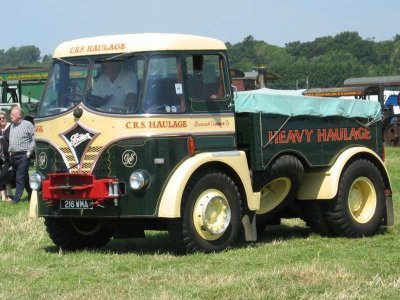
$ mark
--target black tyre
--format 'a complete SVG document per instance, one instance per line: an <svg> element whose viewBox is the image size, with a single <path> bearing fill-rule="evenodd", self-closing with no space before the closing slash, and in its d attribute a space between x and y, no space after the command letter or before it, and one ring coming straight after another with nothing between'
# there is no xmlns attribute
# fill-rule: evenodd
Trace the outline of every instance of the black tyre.
<svg viewBox="0 0 400 300"><path fill-rule="evenodd" d="M289 155L285 155L280 157L269 166L265 172L254 174L254 187L255 191L261 191L260 208L257 212L257 229L259 233L263 232L270 219L276 217L279 212L284 208L293 200L299 189L304 173L304 169L302 164L296 157Z"/></svg>
<svg viewBox="0 0 400 300"><path fill-rule="evenodd" d="M344 171L339 182L338 194L334 201L325 204L326 215L329 226L335 235L351 237L357 237L368 236L374 234L382 224L385 210L385 200L383 179L379 171L375 165L369 161L364 159L360 159L351 163Z"/></svg>
<svg viewBox="0 0 400 300"><path fill-rule="evenodd" d="M297 204L301 211L301 219L305 221L307 226L309 226L312 232L316 233L323 236L331 236L333 233L329 226L326 215L324 207L324 203L322 201L314 200L297 200Z"/></svg>
<svg viewBox="0 0 400 300"><path fill-rule="evenodd" d="M400 146L400 137L399 139L400 132L397 133L397 136L395 130L393 123L385 129L384 133L384 137L385 145L389 146L393 146L397 147ZM398 127L399 131L400 131L400 126Z"/></svg>
<svg viewBox="0 0 400 300"><path fill-rule="evenodd" d="M182 240L179 242L190 252L195 251L210 252L223 250L231 246L238 240L242 226L241 225L241 197L237 187L232 179L225 174L215 169L200 172L191 179L184 191L183 198L182 218L176 221L174 226L170 226L170 233L171 237Z"/></svg>
<svg viewBox="0 0 400 300"><path fill-rule="evenodd" d="M75 250L89 248L98 248L107 244L113 235L113 230L108 228L104 228L98 220L90 219L69 219L45 218L45 225L48 233L53 242L59 247L66 250Z"/></svg>

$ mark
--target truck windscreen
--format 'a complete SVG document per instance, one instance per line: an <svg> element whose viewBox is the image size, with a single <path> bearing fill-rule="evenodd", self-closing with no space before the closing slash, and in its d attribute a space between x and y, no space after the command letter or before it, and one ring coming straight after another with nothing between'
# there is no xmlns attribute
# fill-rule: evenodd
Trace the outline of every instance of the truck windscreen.
<svg viewBox="0 0 400 300"><path fill-rule="evenodd" d="M86 80L89 70L90 64L88 60L68 61L61 60L55 62L52 67L40 107L37 116L40 117L45 117L61 113L70 109L80 103L83 99Z"/></svg>
<svg viewBox="0 0 400 300"><path fill-rule="evenodd" d="M83 60L57 60L53 65L48 81L43 99L38 113L38 117L45 117L59 114L71 109L82 102L88 107L97 111L114 114L120 114L133 113L137 111L139 103L138 98L141 79L143 78L145 61L144 57L135 57L131 57L117 58L112 60L103 58Z"/></svg>

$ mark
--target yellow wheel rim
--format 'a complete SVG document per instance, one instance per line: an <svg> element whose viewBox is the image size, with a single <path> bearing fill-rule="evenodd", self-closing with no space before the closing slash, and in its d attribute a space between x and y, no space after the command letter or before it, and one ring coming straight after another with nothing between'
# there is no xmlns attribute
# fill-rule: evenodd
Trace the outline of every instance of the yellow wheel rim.
<svg viewBox="0 0 400 300"><path fill-rule="evenodd" d="M373 184L368 178L364 177L358 177L353 183L349 191L348 200L349 209L350 213L354 219L359 223L366 223L371 220L376 210L377 202L377 198L375 189Z"/></svg>
<svg viewBox="0 0 400 300"><path fill-rule="evenodd" d="M193 213L193 220L196 231L201 237L207 240L215 240L221 237L229 226L231 218L231 210L226 197L221 191L213 189L209 189L200 194L195 203Z"/></svg>
<svg viewBox="0 0 400 300"><path fill-rule="evenodd" d="M260 208L257 212L257 214L263 214L269 212L283 202L289 193L291 188L291 180L286 177L281 177L276 179L269 183L261 189Z"/></svg>

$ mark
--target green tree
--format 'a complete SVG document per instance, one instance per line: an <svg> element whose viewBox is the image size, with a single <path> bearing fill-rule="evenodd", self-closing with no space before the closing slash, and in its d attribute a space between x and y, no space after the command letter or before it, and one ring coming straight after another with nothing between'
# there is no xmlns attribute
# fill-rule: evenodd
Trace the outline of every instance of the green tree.
<svg viewBox="0 0 400 300"><path fill-rule="evenodd" d="M34 46L23 46L19 47L12 47L5 51L0 49L0 66L13 66L24 65L37 64L40 59L40 51L38 47Z"/></svg>
<svg viewBox="0 0 400 300"><path fill-rule="evenodd" d="M396 42L395 41L393 48L390 58L390 63L393 69L399 71L400 69L400 40Z"/></svg>
<svg viewBox="0 0 400 300"><path fill-rule="evenodd" d="M367 67L360 63L356 57L350 53L344 50L333 50L315 59L310 62L309 73L308 75L310 79L311 86L316 87L335 87L342 86L345 79L351 77L363 76L367 71Z"/></svg>
<svg viewBox="0 0 400 300"><path fill-rule="evenodd" d="M326 36L317 38L313 41L303 43L299 41L290 42L283 47L274 46L262 41L255 40L253 36L249 35L242 42L235 44L227 43L231 66L246 72L260 63L267 64L268 69L280 75L280 80L269 83L270 88L295 88L298 81L298 88L305 88L307 79L311 87L325 87L342 86L345 79L351 77L395 75L400 72L400 35L396 35L392 40L379 42L375 42L373 38L363 39L358 32L346 31L333 36Z"/></svg>

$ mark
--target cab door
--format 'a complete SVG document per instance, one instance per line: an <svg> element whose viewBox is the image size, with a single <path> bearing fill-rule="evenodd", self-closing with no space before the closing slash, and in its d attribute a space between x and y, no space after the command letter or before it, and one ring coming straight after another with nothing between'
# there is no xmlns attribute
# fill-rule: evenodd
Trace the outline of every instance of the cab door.
<svg viewBox="0 0 400 300"><path fill-rule="evenodd" d="M227 62L225 54L221 52L209 52L197 53L185 54L185 83L188 108L192 113L192 117L195 121L194 134L197 149L201 151L205 150L209 151L230 150L236 148L235 124L232 102L232 96L228 73Z"/></svg>

